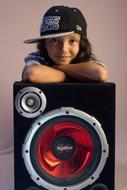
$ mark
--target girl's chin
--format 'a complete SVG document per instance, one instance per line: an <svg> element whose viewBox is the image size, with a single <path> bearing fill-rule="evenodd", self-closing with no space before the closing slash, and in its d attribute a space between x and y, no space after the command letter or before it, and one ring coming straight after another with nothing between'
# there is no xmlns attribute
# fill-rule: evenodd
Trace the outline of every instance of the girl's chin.
<svg viewBox="0 0 127 190"><path fill-rule="evenodd" d="M66 62L62 61L64 62L60 62L58 63L57 61L56 65L69 65L70 63L71 62Z"/></svg>

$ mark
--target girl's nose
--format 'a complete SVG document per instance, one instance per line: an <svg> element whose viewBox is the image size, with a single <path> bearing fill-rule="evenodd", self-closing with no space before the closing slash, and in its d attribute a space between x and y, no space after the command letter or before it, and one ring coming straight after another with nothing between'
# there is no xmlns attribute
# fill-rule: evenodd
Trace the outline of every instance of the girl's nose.
<svg viewBox="0 0 127 190"><path fill-rule="evenodd" d="M65 53L66 52L68 51L68 43L66 42L61 42L59 46L59 50Z"/></svg>

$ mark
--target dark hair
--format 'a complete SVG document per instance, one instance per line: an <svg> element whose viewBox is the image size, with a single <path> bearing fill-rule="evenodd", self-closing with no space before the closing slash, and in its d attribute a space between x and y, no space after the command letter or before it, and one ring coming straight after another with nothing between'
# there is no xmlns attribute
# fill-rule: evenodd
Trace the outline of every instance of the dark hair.
<svg viewBox="0 0 127 190"><path fill-rule="evenodd" d="M95 57L92 52L92 48L91 44L88 39L89 38L84 37L86 36L81 35L80 43L80 47L79 52L75 59L71 61L73 62L71 63L78 63L91 60L91 56L94 61L95 59ZM44 54L42 55L47 57L45 58L48 58L51 62L51 59L50 59L44 46L45 46L44 40L43 40L37 44L37 49L39 50L40 54Z"/></svg>

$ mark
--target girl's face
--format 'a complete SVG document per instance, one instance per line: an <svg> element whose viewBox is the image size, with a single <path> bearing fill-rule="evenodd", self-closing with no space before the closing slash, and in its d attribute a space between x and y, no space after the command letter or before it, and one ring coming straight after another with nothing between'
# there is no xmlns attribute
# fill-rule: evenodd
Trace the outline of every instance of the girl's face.
<svg viewBox="0 0 127 190"><path fill-rule="evenodd" d="M70 64L72 60L76 57L79 51L80 45L80 35L76 33L72 33L74 34L71 34L64 36L54 38L50 38L45 40L45 47L47 50L48 55L53 62L58 65L65 65Z"/></svg>

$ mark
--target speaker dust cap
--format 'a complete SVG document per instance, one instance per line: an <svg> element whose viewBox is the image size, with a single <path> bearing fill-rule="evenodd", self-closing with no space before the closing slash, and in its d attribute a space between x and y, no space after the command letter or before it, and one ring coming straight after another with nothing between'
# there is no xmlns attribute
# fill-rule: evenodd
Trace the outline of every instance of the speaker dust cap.
<svg viewBox="0 0 127 190"><path fill-rule="evenodd" d="M44 94L39 88L33 87L26 87L22 89L21 89L16 96L15 101L15 105L16 109L20 115L21 115L28 118L33 118L39 115L45 110L46 104L46 98Z"/></svg>

